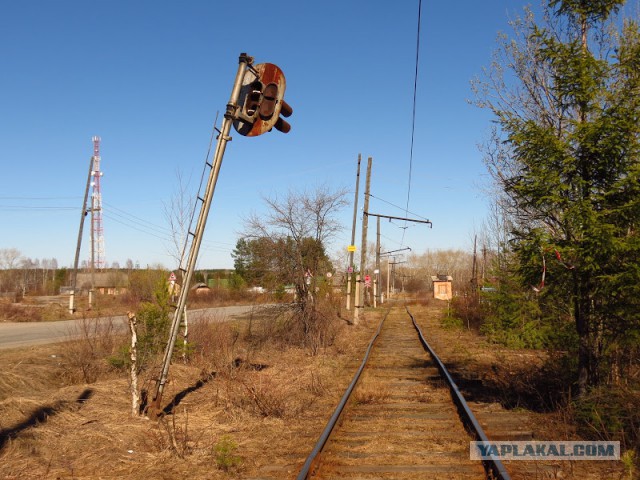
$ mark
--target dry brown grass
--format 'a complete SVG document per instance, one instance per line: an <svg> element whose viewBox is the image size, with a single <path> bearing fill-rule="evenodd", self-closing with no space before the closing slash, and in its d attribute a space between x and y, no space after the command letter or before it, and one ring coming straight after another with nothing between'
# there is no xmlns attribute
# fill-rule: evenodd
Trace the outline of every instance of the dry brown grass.
<svg viewBox="0 0 640 480"><path fill-rule="evenodd" d="M391 397L391 392L386 385L378 380L366 379L362 379L358 384L352 395L353 401L357 404L362 404L366 405L375 404L381 404L387 401Z"/></svg>
<svg viewBox="0 0 640 480"><path fill-rule="evenodd" d="M532 432L535 440L581 440L569 415L562 410L542 412L526 409L527 402L513 402L514 396L523 390L529 392L535 385L531 378L543 372L547 353L539 351L508 349L491 344L472 330L455 330L442 328L443 310L436 305L410 308L422 329L430 344L447 367L468 401L473 402L472 409L481 422L491 423L496 411L502 415L509 414L512 421L523 430ZM523 478L537 480L556 478L581 480L612 479L623 478L623 469L620 462L540 462L511 462L506 466L513 478ZM485 427L485 432L491 439L494 434L492 427ZM532 392L527 395L529 400L545 392Z"/></svg>
<svg viewBox="0 0 640 480"><path fill-rule="evenodd" d="M79 324L85 338L81 341L22 350L0 350L0 361L4 366L0 379L0 478L158 478L243 478L259 475L265 465L300 465L350 379L356 365L352 360L355 351L362 351L371 332L366 327L344 328L333 344L312 356L307 348L288 345L264 334L273 330L265 319L254 319L249 321L190 325L190 340L193 344L187 364L178 359L172 365L164 396L164 405L173 404L172 414L166 415L157 422L130 416L130 395L126 372L112 369L104 358L119 348L122 339L108 331L95 329L90 321ZM148 386L154 382L151 369L142 373ZM276 474L279 479L292 476ZM260 341L256 341L256 332L260 332Z"/></svg>
<svg viewBox="0 0 640 480"><path fill-rule="evenodd" d="M73 315L68 312L69 295L35 296L27 296L16 298L0 298L0 321L21 322L33 322L62 320L126 315L127 311L136 311L142 299L137 297L133 294L111 295L95 293L93 306L88 305L88 295L75 295L75 307L76 311ZM261 304L265 302L272 303L278 303L276 299L265 296L259 296L243 291L235 291L224 289L213 289L206 294L191 294L188 302L191 309L237 305ZM291 301L290 297L279 301ZM146 299L152 301L152 297Z"/></svg>
<svg viewBox="0 0 640 480"><path fill-rule="evenodd" d="M43 308L40 308L32 306L25 306L18 304L3 302L0 305L0 319L4 321L17 322L35 322L42 321L43 317Z"/></svg>
<svg viewBox="0 0 640 480"><path fill-rule="evenodd" d="M93 383L112 373L113 369L108 362L108 358L114 354L123 345L127 342L126 336L116 332L114 320L100 321L94 318L83 318L77 322L76 326L69 333L69 337L73 339L66 343L65 352L60 363L62 370L59 375L65 384L88 383Z"/></svg>
<svg viewBox="0 0 640 480"><path fill-rule="evenodd" d="M191 325L191 340L195 345L187 365L178 359L172 366L164 397L165 406L174 401L173 413L157 422L130 416L130 395L126 372L111 370L94 352L110 350L107 339L82 347L67 343L0 352L0 479L187 478L227 479L232 478L294 478L354 373L377 322L376 313L367 310L367 321L356 327L339 326L333 342L313 356L307 348L292 346L279 340L277 326L262 319L240 322ZM423 330L445 362L457 362L469 372L475 371L484 376L494 364L513 362L531 363L531 358L496 351L495 346L483 346L481 339L469 332L460 333L438 329L437 317ZM554 439L565 419L537 413L530 421L537 438ZM590 462L575 462L573 473L562 472L568 478L619 478L618 471L609 471ZM362 403L376 404L387 400L387 394L366 379L357 395ZM99 369L93 383L86 383L82 363L71 358L79 354L95 360L104 370ZM437 309L427 307L415 313L434 316ZM149 385L153 382L153 371L144 371ZM573 431L566 425L567 436ZM544 478L532 475L523 478Z"/></svg>

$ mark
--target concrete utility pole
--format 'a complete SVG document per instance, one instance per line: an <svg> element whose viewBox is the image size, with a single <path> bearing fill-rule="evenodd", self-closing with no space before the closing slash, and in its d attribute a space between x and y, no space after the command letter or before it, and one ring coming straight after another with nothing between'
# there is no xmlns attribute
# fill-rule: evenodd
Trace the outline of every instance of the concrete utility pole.
<svg viewBox="0 0 640 480"><path fill-rule="evenodd" d="M349 258L347 272L348 279L347 282L346 309L350 310L352 288L351 287L353 271L353 263L355 243L357 216L358 195L359 189L360 168L361 162L361 154L358 154L357 170L356 181L353 216L351 242L349 252Z"/></svg>
<svg viewBox="0 0 640 480"><path fill-rule="evenodd" d="M92 156L89 163L89 170L86 185L81 213L81 216L74 262L74 268L73 272L69 302L69 313L73 314L75 311L75 296L77 284L77 274L83 231L84 221L87 214L87 202L92 173L93 169L94 157Z"/></svg>
<svg viewBox="0 0 640 480"><path fill-rule="evenodd" d="M380 303L380 253L380 217L377 217L377 222L376 245L376 256L374 276L374 308L377 308L377 304Z"/></svg>
<svg viewBox="0 0 640 480"><path fill-rule="evenodd" d="M390 262L387 257L387 298L389 299L391 295L390 294L391 265L395 265L395 256L393 256L393 262ZM411 247L406 247L404 248L380 253L380 257L381 256L389 257L393 253L400 252L408 250L411 251ZM384 217L384 216L381 215L377 218ZM374 215L376 214L371 214ZM405 262L400 262L403 263Z"/></svg>
<svg viewBox="0 0 640 480"><path fill-rule="evenodd" d="M91 221L92 227L90 237L91 246L90 259L90 270L91 286L88 293L88 308L91 309L93 304L93 301L95 282L95 229L93 228L95 215L94 201L92 198L92 205L90 210L91 214Z"/></svg>
<svg viewBox="0 0 640 480"><path fill-rule="evenodd" d="M387 299L389 300L391 296L390 293L390 287L391 267L391 263L387 257ZM395 257L393 257L394 262L395 261Z"/></svg>
<svg viewBox="0 0 640 480"><path fill-rule="evenodd" d="M395 295L395 277L396 275L395 270L395 265L406 263L406 261L395 261L395 256L394 258L394 262L391 263L392 267L391 272L392 279L391 284L392 291L393 291ZM389 286L389 281L388 284Z"/></svg>
<svg viewBox="0 0 640 480"><path fill-rule="evenodd" d="M368 213L370 194L370 187L372 164L372 157L368 157L367 168L364 205L362 227L361 254L359 281L360 289L357 299L356 307L354 310L354 324L358 324L359 312L358 308L364 308L364 293L365 289L363 284L364 280L366 260L367 240L368 217Z"/></svg>
<svg viewBox="0 0 640 480"><path fill-rule="evenodd" d="M478 291L477 256L477 234L474 238L473 260L472 265L472 274L471 283L473 295L476 295Z"/></svg>

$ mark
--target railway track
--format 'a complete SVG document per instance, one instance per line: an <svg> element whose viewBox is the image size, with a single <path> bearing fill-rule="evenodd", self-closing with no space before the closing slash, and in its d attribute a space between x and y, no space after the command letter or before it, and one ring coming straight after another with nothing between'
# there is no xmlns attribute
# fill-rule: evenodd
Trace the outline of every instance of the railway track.
<svg viewBox="0 0 640 480"><path fill-rule="evenodd" d="M486 439L482 429L467 406L451 377L424 338L409 309L394 307L386 313L370 343L363 361L337 408L296 479L366 479L379 478L412 479L442 478L451 479L511 479L500 461L488 461L483 464L469 459L469 441Z"/></svg>

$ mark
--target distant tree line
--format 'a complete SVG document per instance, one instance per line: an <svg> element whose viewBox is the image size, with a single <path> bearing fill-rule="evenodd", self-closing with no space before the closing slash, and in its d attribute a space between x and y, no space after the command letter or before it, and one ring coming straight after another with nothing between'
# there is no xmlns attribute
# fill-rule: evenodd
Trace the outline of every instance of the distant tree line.
<svg viewBox="0 0 640 480"><path fill-rule="evenodd" d="M0 293L14 293L20 295L28 294L55 295L59 293L61 287L70 285L69 275L72 269L60 267L56 258L31 259L25 256L16 248L1 248L0 253ZM125 271L130 272L139 268L139 263L135 263L129 258L125 264ZM90 264L84 260L79 268L83 271L89 271ZM119 262L113 262L110 270L121 270Z"/></svg>
<svg viewBox="0 0 640 480"><path fill-rule="evenodd" d="M55 294L64 283L66 276L66 268L59 269L56 258L46 259L32 259L25 257L16 248L0 249L0 292L14 292L18 294L24 294L29 291L34 291L43 294Z"/></svg>

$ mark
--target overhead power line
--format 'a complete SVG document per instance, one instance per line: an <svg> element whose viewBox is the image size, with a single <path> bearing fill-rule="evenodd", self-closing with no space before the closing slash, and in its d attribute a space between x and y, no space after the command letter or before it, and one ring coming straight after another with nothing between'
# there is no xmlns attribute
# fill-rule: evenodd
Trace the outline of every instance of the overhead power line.
<svg viewBox="0 0 640 480"><path fill-rule="evenodd" d="M168 243L172 243L174 233L168 228L155 224L107 203L103 201L104 216L110 220L123 226L158 239ZM236 245L224 242L219 242L207 240L203 240L203 246L212 251L227 252Z"/></svg>
<svg viewBox="0 0 640 480"><path fill-rule="evenodd" d="M0 196L0 200L30 200L39 201L62 200L76 200L82 198L78 196L67 196L59 197L61 196L51 197L22 197L4 196Z"/></svg>
<svg viewBox="0 0 640 480"><path fill-rule="evenodd" d="M0 204L0 209L5 210L12 211L35 210L74 210L78 207L64 206L53 206L49 205L45 206L25 205L4 205Z"/></svg>
<svg viewBox="0 0 640 480"><path fill-rule="evenodd" d="M411 191L412 171L413 156L415 132L416 106L417 88L419 65L420 35L422 0L418 0L418 15L417 30L416 47L415 68L414 81L413 98L412 119L411 138L408 179L407 198L406 202L405 215L409 213L408 209L409 207ZM404 242L404 232L403 230L402 242Z"/></svg>
<svg viewBox="0 0 640 480"><path fill-rule="evenodd" d="M38 204L38 202L46 202L66 200L76 200L78 196L52 197L39 197L31 196L27 197L17 196L0 196L0 201L10 201L9 205L4 203L0 204L0 210L11 211L48 210L73 210L78 208L74 206L62 205L53 205L49 204L45 205Z"/></svg>

